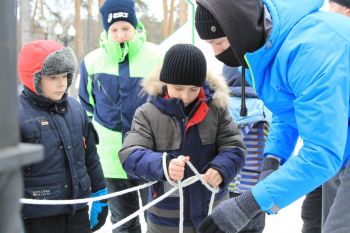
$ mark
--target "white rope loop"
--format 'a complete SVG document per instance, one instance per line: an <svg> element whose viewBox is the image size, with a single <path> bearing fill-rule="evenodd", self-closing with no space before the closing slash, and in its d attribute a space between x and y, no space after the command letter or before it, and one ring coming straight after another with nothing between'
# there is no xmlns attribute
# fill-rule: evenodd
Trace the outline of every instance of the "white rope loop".
<svg viewBox="0 0 350 233"><path fill-rule="evenodd" d="M183 221L184 203L183 188L192 184L199 180L200 180L203 185L210 191L212 192L208 210L208 215L210 215L212 211L214 202L215 200L215 195L219 190L218 186L214 188L207 183L203 178L203 174L202 176L198 171L192 164L190 161L185 162L193 172L194 172L195 176L190 177L183 181L182 183L180 179L177 184L171 180L171 179L168 173L168 168L166 162L167 154L165 151L162 156L162 162L164 174L166 178L168 183L170 183L173 187L177 187L179 191L179 211L180 215L179 224L179 233L183 233ZM185 158L183 157L185 156L181 155L177 157L179 158L177 159Z"/></svg>
<svg viewBox="0 0 350 233"><path fill-rule="evenodd" d="M215 198L215 194L219 191L219 187L213 188L203 179L203 175L199 174L196 168L188 161L186 163L194 173L195 175L186 179L182 181L180 180L176 183L170 179L166 163L166 159L167 153L163 153L162 159L162 163L165 176L167 180L173 187L172 189L155 199L146 205L142 207L137 211L127 217L112 225L111 228L102 233L108 233L117 228L123 224L138 216L145 211L154 205L168 197L173 193L179 189L179 208L180 212L179 229L179 233L183 233L183 221L184 201L183 188L188 186L200 180L205 187L212 192L208 212L208 216L212 211L213 205ZM20 201L22 204L43 205L69 205L87 203L108 199L118 196L123 195L127 193L137 191L141 189L146 188L158 182L159 181L155 181L120 191L96 197L70 200L44 200L21 198ZM184 156L179 156L180 158Z"/></svg>
<svg viewBox="0 0 350 233"><path fill-rule="evenodd" d="M69 200L45 200L21 198L19 202L23 204L42 205L69 205L86 203L103 200L112 198L118 196L123 195L130 192L136 191L141 189L146 188L156 183L157 183L157 181L153 181L148 183L137 186L131 188L116 192L96 197L90 198L77 199Z"/></svg>

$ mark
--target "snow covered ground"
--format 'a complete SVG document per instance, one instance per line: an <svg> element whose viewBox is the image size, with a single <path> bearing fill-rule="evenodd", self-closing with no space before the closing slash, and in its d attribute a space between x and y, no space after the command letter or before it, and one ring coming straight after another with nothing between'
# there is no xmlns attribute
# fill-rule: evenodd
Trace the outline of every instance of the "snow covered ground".
<svg viewBox="0 0 350 233"><path fill-rule="evenodd" d="M301 206L304 198L301 198L289 206L283 209L276 215L267 216L266 222L266 226L264 232L265 233L297 233L301 232L302 225L302 221L300 217ZM112 225L108 219L104 227L100 229L97 233L111 233L111 231L107 231ZM143 233L147 232L146 231L146 224L142 218L142 227Z"/></svg>

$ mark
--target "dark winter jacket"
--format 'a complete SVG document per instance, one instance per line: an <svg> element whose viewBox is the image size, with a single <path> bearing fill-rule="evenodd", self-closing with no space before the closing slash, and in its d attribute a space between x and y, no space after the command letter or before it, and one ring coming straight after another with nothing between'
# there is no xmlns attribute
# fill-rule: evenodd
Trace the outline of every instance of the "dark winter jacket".
<svg viewBox="0 0 350 233"><path fill-rule="evenodd" d="M232 178L238 173L244 163L245 149L240 131L233 122L227 110L228 98L228 89L222 77L207 78L207 83L200 93L196 103L189 115L184 114L183 101L176 99L169 99L164 92L163 86L158 79L148 79L144 81L147 93L153 95L148 103L144 104L136 111L131 130L126 136L119 156L124 168L129 176L148 181L159 181L150 190L149 198L154 199L166 192L171 188L165 181L162 163L162 152L167 152L170 159L182 155L189 155L191 163L195 166L200 173L205 173L207 169L211 167L219 171L223 179L219 192L216 196L216 202L222 201L227 191L227 187ZM211 192L204 187L199 181L184 189L184 232L192 232L192 227L196 229L207 214ZM178 194L174 194L157 204L148 211L148 224L152 224L153 232L178 232L179 216L179 201ZM187 167L185 173L185 179L195 174Z"/></svg>
<svg viewBox="0 0 350 233"><path fill-rule="evenodd" d="M24 198L39 199L73 199L89 197L91 192L95 192L105 187L104 178L95 145L98 138L81 105L76 100L65 96L60 102L53 102L38 96L25 88L25 89L19 97L19 104L20 126L22 142L41 144L44 146L44 158L41 162L29 165L23 168L24 184L25 188L24 193ZM34 205L24 205L22 212L24 218L35 218L60 214L72 214L78 209L84 208L85 204L78 205L58 205L54 206Z"/></svg>

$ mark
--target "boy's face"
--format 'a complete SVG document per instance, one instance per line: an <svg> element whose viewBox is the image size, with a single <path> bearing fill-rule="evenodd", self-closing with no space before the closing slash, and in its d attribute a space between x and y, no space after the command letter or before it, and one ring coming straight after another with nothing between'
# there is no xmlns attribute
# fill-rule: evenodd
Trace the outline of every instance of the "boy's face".
<svg viewBox="0 0 350 233"><path fill-rule="evenodd" d="M221 37L216 39L206 40L206 42L210 44L213 50L215 55L221 54L223 52L228 48L230 47L230 44L227 37Z"/></svg>
<svg viewBox="0 0 350 233"><path fill-rule="evenodd" d="M43 76L41 79L41 88L44 94L48 99L56 101L61 100L67 89L68 82L67 81L67 73L62 73L64 74L60 74L48 76Z"/></svg>
<svg viewBox="0 0 350 233"><path fill-rule="evenodd" d="M109 35L112 40L118 43L123 43L133 39L133 38L135 34L135 29L129 22L123 21L119 21L115 22L109 27L108 32Z"/></svg>
<svg viewBox="0 0 350 233"><path fill-rule="evenodd" d="M167 84L166 83L167 87L168 94L170 98L174 98L181 99L186 107L192 103L198 96L200 91L200 87L189 85L181 85Z"/></svg>

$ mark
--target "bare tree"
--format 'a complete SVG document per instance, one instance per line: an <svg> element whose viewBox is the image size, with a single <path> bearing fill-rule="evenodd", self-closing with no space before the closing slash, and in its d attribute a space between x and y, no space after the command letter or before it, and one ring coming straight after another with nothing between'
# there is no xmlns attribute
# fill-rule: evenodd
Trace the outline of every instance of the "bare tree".
<svg viewBox="0 0 350 233"><path fill-rule="evenodd" d="M84 52L83 49L82 31L81 18L81 0L75 0L75 25L76 29L75 44L75 51L79 60L82 58Z"/></svg>
<svg viewBox="0 0 350 233"><path fill-rule="evenodd" d="M168 0L163 0L163 13L162 30L162 39L165 39L167 37L168 33L168 28L167 30L168 26Z"/></svg>
<svg viewBox="0 0 350 233"><path fill-rule="evenodd" d="M174 17L175 9L175 0L171 0L170 9L169 8L170 14L169 12L168 27L168 32L167 36L171 35L174 31L175 27Z"/></svg>
<svg viewBox="0 0 350 233"><path fill-rule="evenodd" d="M188 6L186 0L180 0L179 3L179 26L181 26L185 23L187 22L187 8Z"/></svg>
<svg viewBox="0 0 350 233"><path fill-rule="evenodd" d="M90 49L92 45L92 38L91 38L93 35L91 30L89 30L90 26L94 25L93 24L92 13L92 8L93 0L88 0L87 3L87 10L88 14L86 32L87 48Z"/></svg>
<svg viewBox="0 0 350 233"><path fill-rule="evenodd" d="M21 46L27 42L31 41L31 30L32 26L31 13L31 1L29 0L22 0L20 3L20 25L21 41Z"/></svg>

